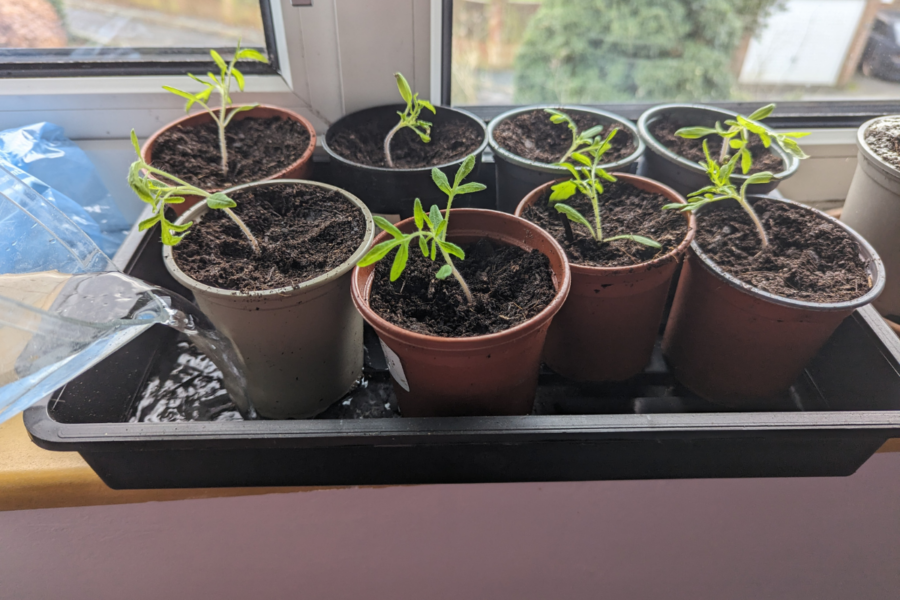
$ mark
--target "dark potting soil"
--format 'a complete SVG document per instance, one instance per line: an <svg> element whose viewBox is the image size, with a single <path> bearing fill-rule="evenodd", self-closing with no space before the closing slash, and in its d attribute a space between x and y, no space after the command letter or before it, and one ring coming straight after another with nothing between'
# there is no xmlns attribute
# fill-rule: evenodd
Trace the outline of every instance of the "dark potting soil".
<svg viewBox="0 0 900 600"><path fill-rule="evenodd" d="M467 258L455 263L474 296L475 304L469 305L457 280L451 276L444 280L435 279L435 275L444 262L433 262L424 257L416 244L410 249L407 268L398 280L392 283L389 278L393 253L376 265L369 306L379 315L397 326L418 333L443 337L465 337L497 333L517 325L541 312L556 295L548 257L536 250L531 251L483 239L476 243L462 246Z"/></svg>
<svg viewBox="0 0 900 600"><path fill-rule="evenodd" d="M881 120L870 126L866 131L864 138L866 143L874 153L894 167L900 169L900 118L895 117Z"/></svg>
<svg viewBox="0 0 900 600"><path fill-rule="evenodd" d="M688 226L685 216L674 210L662 211L660 207L671 202L667 198L659 194L643 191L621 180L616 182L604 182L604 193L601 197L600 212L603 238L624 234L639 235L651 238L662 245L662 249L655 249L629 240L618 240L606 243L597 244L585 227L569 222L574 240L568 240L560 213L549 202L550 191L524 212L525 218L535 223L555 237L565 249L571 263L595 267L617 267L634 265L652 260L669 252L680 244L688 233ZM579 193L564 202L581 213L590 223L594 223L593 205L586 196Z"/></svg>
<svg viewBox="0 0 900 600"><path fill-rule="evenodd" d="M153 161L152 165L204 190L224 189L232 186L261 180L271 176L288 167L302 156L309 146L310 134L303 125L293 120L273 117L269 118L248 118L232 121L226 129L226 141L228 152L228 176L222 174L217 125L213 122L191 127L176 127L162 134L157 140L153 150Z"/></svg>
<svg viewBox="0 0 900 600"><path fill-rule="evenodd" d="M464 117L451 113L444 119L438 120L426 109L420 117L434 123L430 133L431 141L425 144L410 128L403 128L393 136L390 148L394 167L407 169L438 166L461 159L476 151L483 142L484 130L476 123ZM384 151L384 138L399 120L396 112L390 111L352 127L329 130L327 139L329 147L337 154L355 163L377 167L387 167Z"/></svg>
<svg viewBox="0 0 900 600"><path fill-rule="evenodd" d="M550 121L550 114L542 109L536 109L506 120L497 126L494 132L494 138L500 146L516 155L526 159L549 164L556 163L565 155L572 143L572 133L565 123L555 124ZM609 123L600 135L607 136L610 130L618 126L619 130L611 142L611 148L603 156L604 164L612 163L631 155L635 150L635 143L628 129L615 123ZM584 131L601 123L601 117L594 114L575 111L560 111L569 115L575 122L579 132Z"/></svg>
<svg viewBox="0 0 900 600"><path fill-rule="evenodd" d="M698 215L697 244L726 272L762 290L787 298L811 302L828 303L852 300L868 292L872 284L857 244L844 230L807 210L775 201L760 199L753 205L767 232L769 247L761 252L761 242L749 216L734 201L723 201L721 206L710 205Z"/></svg>
<svg viewBox="0 0 900 600"><path fill-rule="evenodd" d="M210 210L190 229L187 236L174 250L174 256L179 267L195 280L218 288L245 291L273 289L294 286L323 274L345 262L361 244L365 235L366 225L362 212L340 193L309 185L275 184L237 191L230 196L239 205L233 209L244 221L257 238L262 252L256 256L249 242L235 223L222 210Z"/></svg>
<svg viewBox="0 0 900 600"><path fill-rule="evenodd" d="M722 146L722 138L717 135L712 135L699 139L687 139L675 136L675 132L684 127L696 125L696 123L685 123L674 120L667 116L663 116L649 125L650 133L669 150L693 162L705 162L705 156L702 147L703 139L707 140L710 154L717 159ZM751 135L749 149L753 159L753 163L748 174L767 171L777 173L784 170L784 161L770 149L765 147L757 135ZM743 174L739 163L735 170L735 174Z"/></svg>

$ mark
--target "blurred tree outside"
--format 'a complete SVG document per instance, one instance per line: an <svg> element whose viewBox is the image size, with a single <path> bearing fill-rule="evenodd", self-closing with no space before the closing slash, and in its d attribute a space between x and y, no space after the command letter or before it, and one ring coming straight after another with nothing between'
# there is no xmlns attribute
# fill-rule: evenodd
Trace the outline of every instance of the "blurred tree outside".
<svg viewBox="0 0 900 600"><path fill-rule="evenodd" d="M545 0L528 25L514 63L514 101L519 102L599 102L711 100L732 98L735 85L735 53L746 43L779 0Z"/></svg>

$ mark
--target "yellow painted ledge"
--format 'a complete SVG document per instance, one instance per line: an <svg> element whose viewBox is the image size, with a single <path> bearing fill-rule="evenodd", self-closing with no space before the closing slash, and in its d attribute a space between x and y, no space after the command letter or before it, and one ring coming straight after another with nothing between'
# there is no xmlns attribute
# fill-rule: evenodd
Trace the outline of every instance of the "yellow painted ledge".
<svg viewBox="0 0 900 600"><path fill-rule="evenodd" d="M41 449L31 441L23 424L22 416L19 415L0 425L0 511L137 503L159 501L284 493L315 490L328 488L304 487L208 488L152 490L113 490L106 485L76 452L53 452Z"/></svg>

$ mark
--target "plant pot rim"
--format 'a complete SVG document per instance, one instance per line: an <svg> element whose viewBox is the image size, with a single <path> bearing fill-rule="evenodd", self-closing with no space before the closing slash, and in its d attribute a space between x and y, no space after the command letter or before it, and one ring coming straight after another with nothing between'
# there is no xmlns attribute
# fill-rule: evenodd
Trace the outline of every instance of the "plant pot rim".
<svg viewBox="0 0 900 600"><path fill-rule="evenodd" d="M293 120L302 124L310 134L310 140L307 148L302 155L286 167L271 175L259 181L268 181L278 179L291 170L310 160L315 149L317 141L316 131L312 124L300 114L285 108L263 104L258 104L255 108L241 113L245 115L240 119L253 118L253 113L258 109L265 109L281 113ZM144 161L152 166L152 157L150 153L157 140L163 133L186 123L207 116L211 121L212 117L206 111L186 115L165 125L148 138L141 150L141 156ZM204 190L212 193L221 191L225 189L217 187ZM147 176L155 180L160 181L154 174L148 173ZM229 107L245 106L246 105L233 104ZM212 107L213 112L221 107ZM248 185L254 182L239 185Z"/></svg>
<svg viewBox="0 0 900 600"><path fill-rule="evenodd" d="M900 123L900 115L885 115L873 118L862 124L857 130L856 140L859 151L875 166L889 177L896 180L900 180L900 169L890 164L872 150L865 140L865 135L869 128L877 122L889 119L895 119Z"/></svg>
<svg viewBox="0 0 900 600"><path fill-rule="evenodd" d="M322 138L322 146L331 159L358 168L390 173L405 173L430 172L434 168L442 169L461 164L468 154L450 162L423 167L411 168L392 168L367 165L350 160L340 155L331 148L327 142L328 131ZM488 145L487 126L483 120L469 111L454 107L440 106L435 106L436 111L443 110L458 113L474 121L481 128L483 139L477 149L472 152L476 157L481 155ZM363 112L389 109L393 111L401 110L406 106L398 103L375 106L359 110L344 116L329 127L329 132L348 118Z"/></svg>
<svg viewBox="0 0 900 600"><path fill-rule="evenodd" d="M668 252L651 260L632 265L617 267L600 267L577 264L569 261L570 268L573 273L589 275L626 273L638 271L648 271L677 259L678 256L683 254L692 243L697 229L696 217L693 212L684 213L688 220L688 232L679 244ZM683 204L687 204L686 199L672 188L649 178L632 174L622 173L615 173L616 178L632 184L636 181L644 182L659 188L659 192L670 200ZM563 179L545 183L534 190L520 202L515 211L516 216L523 218L521 214L527 208L535 203L543 192Z"/></svg>
<svg viewBox="0 0 900 600"><path fill-rule="evenodd" d="M765 199L783 203L812 212L822 219L840 227L850 234L859 247L861 255L867 253L871 256L869 260L869 267L873 280L872 288L865 294L858 298L841 302L819 303L786 298L760 289L745 282L726 272L713 261L700 247L695 238L691 245L691 249L696 255L705 269L722 281L756 299L791 308L823 312L835 312L851 310L868 304L875 300L884 288L886 275L882 260L873 247L860 235L844 223L816 209L791 200L764 195L748 195L752 199Z"/></svg>
<svg viewBox="0 0 900 600"><path fill-rule="evenodd" d="M493 218L506 219L515 219L522 222L537 235L546 238L561 256L565 269L552 300L541 312L519 324L501 332L476 336L458 337L444 337L417 333L398 326L378 315L369 305L368 297L370 292L374 268L365 281L365 290L360 290L357 285L359 267L354 267L351 291L354 303L366 321L373 325L377 330L384 331L392 337L401 337L408 343L419 346L446 350L467 351L480 347L510 342L528 333L550 319L563 305L568 295L571 285L571 274L565 252L555 239L533 223L510 214L486 209L459 208L452 211L453 215L468 214L479 216L480 220ZM386 240L390 234L382 231L374 240L373 245ZM396 227L400 228L413 222L415 218L411 217L398 223Z"/></svg>
<svg viewBox="0 0 900 600"><path fill-rule="evenodd" d="M698 164L670 150L653 136L649 129L650 121L667 112L674 109L692 109L709 111L726 118L732 118L737 117L739 113L725 109L701 104L683 103L670 103L653 107L644 112L638 119L637 127L640 135L652 151L668 160L696 173L705 175L706 170ZM778 145L773 143L769 149L779 156L785 165L783 169L773 174L773 179L780 181L791 177L799 167L800 160L784 152ZM750 175L735 173L731 177L740 182L745 181Z"/></svg>
<svg viewBox="0 0 900 600"><path fill-rule="evenodd" d="M571 104L537 104L515 108L505 112L492 119L488 125L488 141L494 154L517 166L543 172L563 175L568 172L563 167L556 167L551 164L527 159L517 155L504 148L495 140L494 131L502 122L520 114L542 109L573 110L595 114L620 124L629 131L636 146L635 151L625 157L613 162L599 165L606 170L612 170L624 167L636 161L645 152L646 146L636 127L628 119L611 112L586 106Z"/></svg>
<svg viewBox="0 0 900 600"><path fill-rule="evenodd" d="M163 258L166 267L177 281L190 289L195 289L207 295L222 298L255 298L280 297L304 293L345 274L349 272L367 251L374 236L374 224L371 214L365 204L355 196L340 188L324 183L306 180L282 179L244 184L223 190L228 194L247 188L282 184L295 185L309 185L339 192L362 212L366 226L362 242L346 260L333 269L297 285L265 290L242 291L219 288L199 282L182 271L175 260L172 246L163 246ZM205 202L199 202L183 214L175 223L179 224L198 218L210 210Z"/></svg>

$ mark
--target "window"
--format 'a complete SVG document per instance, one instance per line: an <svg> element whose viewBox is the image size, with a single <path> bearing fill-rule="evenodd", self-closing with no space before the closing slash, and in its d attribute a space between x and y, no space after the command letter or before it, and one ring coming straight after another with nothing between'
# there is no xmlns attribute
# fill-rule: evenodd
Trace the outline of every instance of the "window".
<svg viewBox="0 0 900 600"><path fill-rule="evenodd" d="M845 115L845 126L856 124L867 113L897 112L900 99L900 38L878 32L900 30L900 3L860 0L630 0L453 0L450 97L456 105L502 105L543 102L558 102L623 106L622 115L636 117L649 103L694 101L758 107L761 101L779 101L779 113L806 117L812 114Z"/></svg>
<svg viewBox="0 0 900 600"><path fill-rule="evenodd" d="M208 49L217 48L224 54L233 49L240 38L244 47L253 47L269 55L270 64L248 63L241 67L248 73L273 73L277 71L269 0L0 0L0 77L51 77L81 75L158 75L208 70L210 63Z"/></svg>

